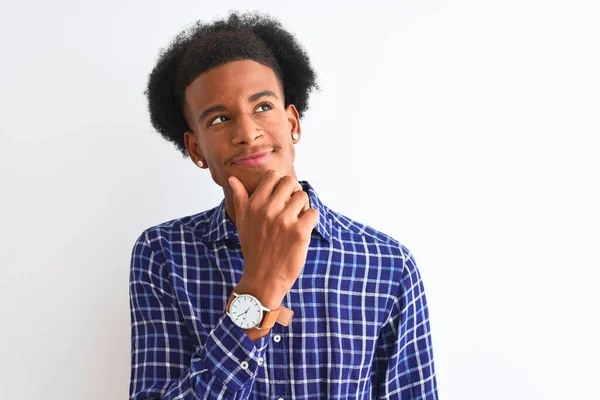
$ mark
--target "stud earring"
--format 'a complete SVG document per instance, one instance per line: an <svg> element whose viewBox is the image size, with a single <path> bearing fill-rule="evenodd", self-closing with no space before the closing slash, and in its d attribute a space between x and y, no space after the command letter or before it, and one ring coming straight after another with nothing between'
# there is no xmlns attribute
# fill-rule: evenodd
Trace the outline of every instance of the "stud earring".
<svg viewBox="0 0 600 400"><path fill-rule="evenodd" d="M201 168L205 167L204 166L204 162L201 160L200 159L197 163L197 165Z"/></svg>
<svg viewBox="0 0 600 400"><path fill-rule="evenodd" d="M298 140L299 138L299 137L298 133L294 133L293 135L292 133L292 139L294 140Z"/></svg>

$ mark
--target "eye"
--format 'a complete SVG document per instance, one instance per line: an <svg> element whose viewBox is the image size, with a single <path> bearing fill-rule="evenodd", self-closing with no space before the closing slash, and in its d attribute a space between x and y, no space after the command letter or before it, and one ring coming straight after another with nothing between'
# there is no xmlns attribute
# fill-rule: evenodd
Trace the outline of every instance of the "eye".
<svg viewBox="0 0 600 400"><path fill-rule="evenodd" d="M256 109L257 112L262 112L270 110L273 108L271 104L267 103L261 103Z"/></svg>
<svg viewBox="0 0 600 400"><path fill-rule="evenodd" d="M209 126L214 126L226 121L229 118L225 116L219 116L209 121Z"/></svg>

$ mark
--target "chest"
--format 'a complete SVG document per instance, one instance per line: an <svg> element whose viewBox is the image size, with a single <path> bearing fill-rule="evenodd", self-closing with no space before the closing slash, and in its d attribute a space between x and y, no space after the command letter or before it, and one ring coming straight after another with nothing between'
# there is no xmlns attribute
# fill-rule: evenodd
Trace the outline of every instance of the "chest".
<svg viewBox="0 0 600 400"><path fill-rule="evenodd" d="M289 336L303 338L305 347L307 338L314 337L312 345L321 346L322 337L336 337L336 347L342 349L356 344L367 348L376 341L380 328L389 314L393 300L393 268L379 252L351 245L316 246L311 243L302 272L284 299L282 304L294 311L294 317L290 326L285 329ZM178 301L180 310L188 324L188 328L197 335L199 340L213 329L221 318L230 295L243 273L244 262L241 250L235 246L216 246L201 253L180 260L172 274L172 281ZM332 346L331 339L327 345Z"/></svg>

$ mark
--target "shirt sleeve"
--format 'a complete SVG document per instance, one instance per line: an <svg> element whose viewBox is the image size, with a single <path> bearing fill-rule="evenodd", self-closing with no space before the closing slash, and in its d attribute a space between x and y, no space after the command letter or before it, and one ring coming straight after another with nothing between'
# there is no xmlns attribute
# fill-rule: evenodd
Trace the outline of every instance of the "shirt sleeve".
<svg viewBox="0 0 600 400"><path fill-rule="evenodd" d="M407 248L401 245L402 272L400 279L400 294L395 300L389 318L382 328L376 352L376 364L378 380L378 399L427 400L438 400L436 376L435 374L428 309L422 280L413 256Z"/></svg>
<svg viewBox="0 0 600 400"><path fill-rule="evenodd" d="M255 342L250 339L243 330L234 324L224 311L216 326L209 332L203 331L200 322L196 321L201 331L200 337L205 338L200 346L196 347L178 307L168 276L167 262L160 250L153 249L146 232L137 239L132 251L129 282L131 328L131 370L129 392L129 400L164 399L248 399L258 367L258 361L264 354L270 339L271 333Z"/></svg>

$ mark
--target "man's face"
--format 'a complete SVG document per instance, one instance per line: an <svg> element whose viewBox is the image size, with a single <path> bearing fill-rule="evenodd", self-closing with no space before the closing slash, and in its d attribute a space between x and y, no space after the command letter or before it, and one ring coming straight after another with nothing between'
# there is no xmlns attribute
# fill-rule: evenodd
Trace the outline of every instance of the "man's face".
<svg viewBox="0 0 600 400"><path fill-rule="evenodd" d="M285 108L283 90L272 69L252 60L244 60L230 62L201 74L185 90L185 113L187 122L192 131L185 134L185 143L193 161L202 160L209 170L214 181L228 190L229 186L227 180L229 176L236 176L246 187L250 194L254 191L264 173L270 168L282 174L296 177L294 168L295 150L292 138L293 133L300 134L299 117L296 109L292 104ZM234 162L238 159L257 152L268 152L263 158L249 163Z"/></svg>

